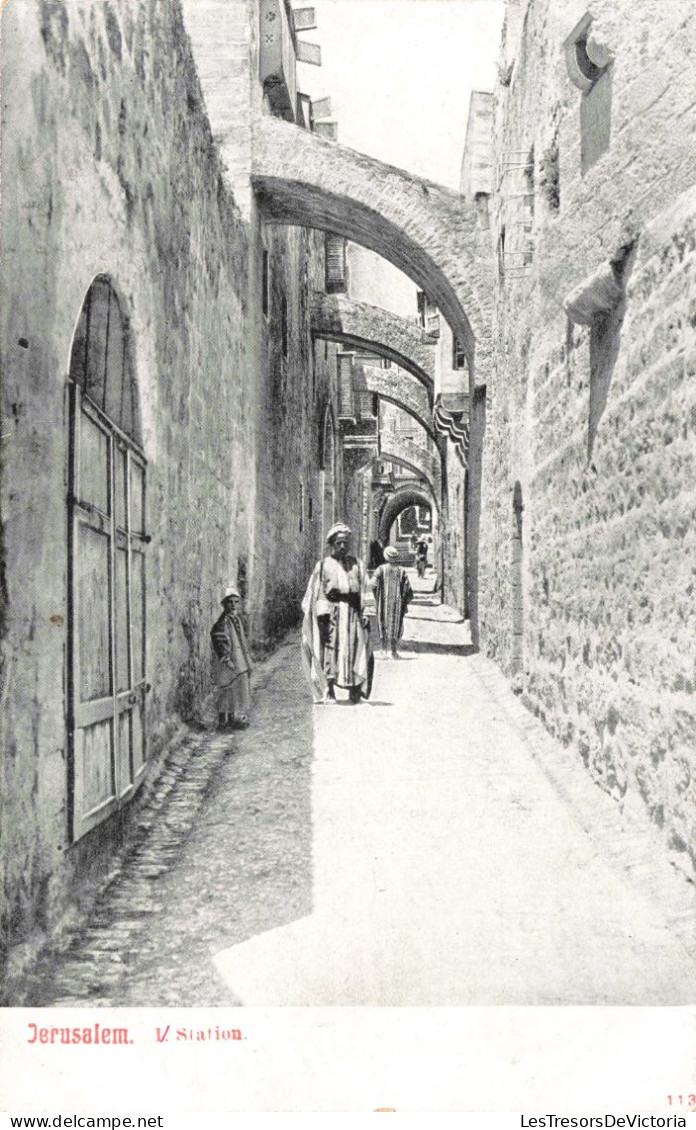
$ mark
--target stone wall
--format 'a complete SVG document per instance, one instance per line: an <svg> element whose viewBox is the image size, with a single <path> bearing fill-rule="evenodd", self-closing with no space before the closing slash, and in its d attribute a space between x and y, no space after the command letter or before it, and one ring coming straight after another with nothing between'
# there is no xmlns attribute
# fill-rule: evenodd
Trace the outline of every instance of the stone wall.
<svg viewBox="0 0 696 1130"><path fill-rule="evenodd" d="M442 540L441 544L442 564L443 600L461 611L465 618L469 616L469 604L466 580L466 537L465 504L467 481L466 471L457 456L454 445L450 439L442 441L446 447L446 485L441 526Z"/></svg>
<svg viewBox="0 0 696 1130"><path fill-rule="evenodd" d="M213 139L176 0L74 0L17 0L3 9L2 359L4 432L3 529L3 684L6 897L2 939L10 945L48 927L69 902L68 892L106 860L122 823L114 819L71 847L67 843L66 766L67 527L66 490L68 464L66 390L72 336L88 286L97 273L110 276L129 319L148 467L147 654L149 752L153 767L182 722L206 721L211 704L209 633L224 587L238 580L246 590L252 636L262 645L297 617L298 604L317 545L316 518L308 519L309 499L316 499L321 414L333 394L328 364L313 373L308 296L323 280L322 241L288 228L264 232L252 204L248 222L237 208ZM262 314L261 269L264 238L271 262L272 296L267 325ZM279 365L279 290L288 300L288 356ZM300 482L304 493L303 531L299 529ZM239 64L248 83L249 59Z"/></svg>
<svg viewBox="0 0 696 1130"><path fill-rule="evenodd" d="M696 712L692 703L696 672L690 652L692 610L695 429L693 377L695 173L696 19L689 5L651 3L580 4L565 0L532 0L524 8L516 43L510 44L497 99L496 152L499 174L510 154L527 155L533 166L533 250L522 271L514 271L499 243L502 226L512 218L504 187L493 200L493 247L499 254L495 376L488 389L483 471L479 592L481 645L512 674L516 671L514 626L521 615L523 628L522 671L514 676L528 703L618 802L647 811L683 862L696 859L693 788ZM602 154L582 152L583 96L567 75L563 43L587 9L594 18L590 35L613 60L607 73L612 95L602 103L610 142ZM613 308L602 308L607 285L618 293ZM516 522L522 529L521 563L516 555Z"/></svg>
<svg viewBox="0 0 696 1130"><path fill-rule="evenodd" d="M258 493L256 500L257 520L253 554L254 574L253 614L260 639L273 640L300 617L298 594L302 595L319 547L321 519L319 476L321 449L320 406L330 401L335 392L335 363L315 361L309 316L310 297L323 274L323 241L316 232L268 225L263 237L269 251L270 281L270 306L268 319L264 317L257 375L261 430L256 450ZM287 303L287 354L283 354L282 303Z"/></svg>

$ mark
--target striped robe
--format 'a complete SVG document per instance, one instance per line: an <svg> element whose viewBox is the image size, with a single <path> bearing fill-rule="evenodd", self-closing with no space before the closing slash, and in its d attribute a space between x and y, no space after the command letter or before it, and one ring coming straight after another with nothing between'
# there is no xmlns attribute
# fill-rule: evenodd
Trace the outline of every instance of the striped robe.
<svg viewBox="0 0 696 1130"><path fill-rule="evenodd" d="M408 605L414 596L406 572L402 567L386 563L376 569L373 579L378 628L383 648L387 650L395 650L398 642L403 633L403 623Z"/></svg>
<svg viewBox="0 0 696 1130"><path fill-rule="evenodd" d="M223 611L210 633L213 651L213 676L218 688L218 712L222 714L248 714L250 707L250 673L253 666L244 628L237 612Z"/></svg>

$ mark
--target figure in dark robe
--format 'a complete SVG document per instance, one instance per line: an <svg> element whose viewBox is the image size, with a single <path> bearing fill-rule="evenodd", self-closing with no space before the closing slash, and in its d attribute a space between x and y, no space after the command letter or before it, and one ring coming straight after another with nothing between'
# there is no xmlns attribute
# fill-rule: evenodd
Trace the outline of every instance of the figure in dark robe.
<svg viewBox="0 0 696 1130"><path fill-rule="evenodd" d="M218 690L218 728L222 730L248 727L251 702L250 693L250 673L253 666L244 627L238 612L240 594L235 588L229 588L222 599L223 612L215 624L211 632L213 652L213 674Z"/></svg>
<svg viewBox="0 0 696 1130"><path fill-rule="evenodd" d="M369 550L368 567L368 571L373 571L385 562L383 543L378 539L374 539L370 544Z"/></svg>
<svg viewBox="0 0 696 1130"><path fill-rule="evenodd" d="M427 567L428 545L425 537L420 537L416 543L415 558L416 567L419 578L423 578Z"/></svg>
<svg viewBox="0 0 696 1130"><path fill-rule="evenodd" d="M413 598L413 592L405 570L396 563L398 552L394 547L388 546L385 550L385 563L375 570L373 581L375 602L377 611L377 624L381 641L383 657L398 658L398 643L403 634L404 619L410 602Z"/></svg>

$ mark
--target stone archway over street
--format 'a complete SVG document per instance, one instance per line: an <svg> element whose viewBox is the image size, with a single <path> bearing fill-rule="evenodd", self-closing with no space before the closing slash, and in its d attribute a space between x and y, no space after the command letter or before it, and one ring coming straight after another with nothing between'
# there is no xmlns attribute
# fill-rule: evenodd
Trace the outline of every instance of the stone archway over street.
<svg viewBox="0 0 696 1130"><path fill-rule="evenodd" d="M435 370L435 350L432 345L423 342L420 327L417 322L370 304L357 301L346 296L315 293L312 305L312 333L316 338L333 340L354 348L370 351L391 361L412 375L425 386L431 394Z"/></svg>
<svg viewBox="0 0 696 1130"><path fill-rule="evenodd" d="M437 432L430 414L427 396L420 386L413 387L415 381L407 383L403 373L398 377L379 369L365 367L364 378L367 390L376 394L380 399L401 409L414 418L436 444L442 458L443 450L443 437Z"/></svg>
<svg viewBox="0 0 696 1130"><path fill-rule="evenodd" d="M490 356L490 285L485 234L480 230L475 206L453 191L271 117L261 116L254 123L252 183L265 215L271 221L315 228L340 234L378 253L417 283L441 311L465 350L471 373L476 362L478 381L486 378Z"/></svg>
<svg viewBox="0 0 696 1130"><path fill-rule="evenodd" d="M426 507L435 514L440 513L434 495L425 490L419 489L410 484L391 493L386 499L380 514L379 523L379 537L385 544L388 540L390 530L399 515L411 506L419 506Z"/></svg>

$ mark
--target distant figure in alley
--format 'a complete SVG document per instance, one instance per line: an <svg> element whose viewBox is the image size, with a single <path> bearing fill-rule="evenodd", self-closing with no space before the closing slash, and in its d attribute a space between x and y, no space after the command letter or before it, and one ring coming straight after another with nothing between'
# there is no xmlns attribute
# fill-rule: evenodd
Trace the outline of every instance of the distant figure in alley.
<svg viewBox="0 0 696 1130"><path fill-rule="evenodd" d="M369 696L372 682L373 660L369 632L369 621L366 610L366 573L364 563L349 553L351 529L343 523L337 523L328 531L327 540L330 554L317 564L311 576L302 604L304 615L302 631L302 661L304 673L310 683L315 701L335 702L335 687L346 688L349 693L349 701L354 704Z"/></svg>
<svg viewBox="0 0 696 1130"><path fill-rule="evenodd" d="M381 641L383 657L398 658L398 643L403 633L404 618L409 604L413 597L413 592L405 570L397 564L398 552L394 546L387 546L384 551L385 562L375 570L373 582L377 616L377 623Z"/></svg>
<svg viewBox="0 0 696 1130"><path fill-rule="evenodd" d="M416 542L415 555L415 559L416 567L419 578L423 578L427 567L428 545L425 536L421 536Z"/></svg>
<svg viewBox="0 0 696 1130"><path fill-rule="evenodd" d="M222 599L223 612L211 631L213 654L214 679L218 687L218 730L239 729L248 727L251 703L250 694L250 675L252 663L244 627L238 611L241 597L237 589L228 587Z"/></svg>

